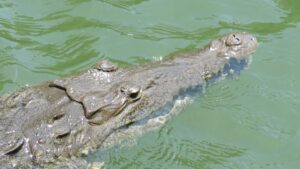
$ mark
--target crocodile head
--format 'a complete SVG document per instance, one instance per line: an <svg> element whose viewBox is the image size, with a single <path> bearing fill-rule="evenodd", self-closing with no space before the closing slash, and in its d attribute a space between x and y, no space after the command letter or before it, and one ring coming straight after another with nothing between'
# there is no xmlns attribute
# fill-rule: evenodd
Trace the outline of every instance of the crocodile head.
<svg viewBox="0 0 300 169"><path fill-rule="evenodd" d="M211 77L217 78L221 76L221 74L226 73L233 69L239 71L247 65L245 60L247 60L249 55L253 53L257 47L257 40L253 35L243 32L238 32L234 33L231 33L216 40L212 41L210 45L205 49L200 51L195 57L180 57L169 62L154 63L154 65L146 66L142 66L131 71L129 71L130 76L125 76L130 78L114 86L109 92L114 92L118 93L109 101L109 105L103 106L102 111L107 113L106 108L114 115L110 116L110 120L106 119L103 125L113 127L114 131L118 131L129 134L129 129L133 126L144 126L150 120L169 113L174 107L175 102L190 90L198 89L207 82L207 79L199 76L199 72L204 72L207 66L209 69L209 73L212 73ZM121 139L114 132L112 137L116 137L113 141ZM109 139L105 142L112 142L112 139Z"/></svg>

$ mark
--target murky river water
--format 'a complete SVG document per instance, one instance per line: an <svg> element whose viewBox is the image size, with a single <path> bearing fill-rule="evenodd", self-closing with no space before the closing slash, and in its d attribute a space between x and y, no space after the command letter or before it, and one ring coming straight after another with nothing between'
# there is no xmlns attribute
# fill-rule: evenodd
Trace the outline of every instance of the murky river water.
<svg viewBox="0 0 300 169"><path fill-rule="evenodd" d="M160 130L148 133L134 141L131 145L121 146L96 153L91 157L91 161L105 161L106 168L121 169L141 168L156 169L166 168L175 169L215 169L228 168L251 169L261 168L274 169L296 169L300 167L300 47L300 0L250 0L246 1L236 0L217 1L203 0L76 0L28 0L24 1L8 0L0 0L0 92L3 93L14 90L26 84L32 84L76 73L86 69L100 59L109 59L122 66L143 63L160 58L179 50L202 46L217 37L232 31L247 31L256 35L261 43L249 69L243 72L237 80L226 80L213 85L182 112Z"/></svg>

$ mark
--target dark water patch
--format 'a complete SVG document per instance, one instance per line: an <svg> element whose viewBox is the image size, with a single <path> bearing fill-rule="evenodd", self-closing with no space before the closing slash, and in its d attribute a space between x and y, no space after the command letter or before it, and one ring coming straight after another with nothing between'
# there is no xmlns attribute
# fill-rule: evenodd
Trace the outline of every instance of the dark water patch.
<svg viewBox="0 0 300 169"><path fill-rule="evenodd" d="M41 22L40 22L34 18L30 16L22 16L16 15L14 19L14 30L15 30L17 35L22 36L36 36L40 34L45 30L44 24Z"/></svg>
<svg viewBox="0 0 300 169"><path fill-rule="evenodd" d="M146 0L98 0L98 1L109 4L115 7L123 9L129 10L130 7L141 4L142 3L148 1Z"/></svg>

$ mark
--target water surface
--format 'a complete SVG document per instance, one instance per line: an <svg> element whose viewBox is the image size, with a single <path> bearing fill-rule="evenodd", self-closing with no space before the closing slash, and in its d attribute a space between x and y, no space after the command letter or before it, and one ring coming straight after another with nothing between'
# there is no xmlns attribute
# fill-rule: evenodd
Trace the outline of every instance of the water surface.
<svg viewBox="0 0 300 169"><path fill-rule="evenodd" d="M86 69L101 59L109 59L121 66L129 66L147 62L162 58L173 52L202 46L219 36L232 31L247 31L256 35L261 43L249 69L244 71L237 80L226 80L213 85L182 112L160 130L147 133L130 144L95 153L91 156L91 161L104 161L107 168L120 169L143 168L214 169L229 168L254 169L258 168L281 169L285 168L296 169L300 167L300 80L299 75L300 53L299 48L300 30L300 1L292 0L250 0L246 1L230 0L222 1L196 0L92 0L29 0L25 1L4 0L0 1L0 93L7 93L27 84L35 84L46 80L53 79L76 73Z"/></svg>

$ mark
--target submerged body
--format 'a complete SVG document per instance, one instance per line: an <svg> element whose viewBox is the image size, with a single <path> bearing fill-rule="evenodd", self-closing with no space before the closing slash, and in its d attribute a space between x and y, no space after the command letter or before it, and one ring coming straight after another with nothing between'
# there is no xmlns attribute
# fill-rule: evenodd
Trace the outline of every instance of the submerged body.
<svg viewBox="0 0 300 169"><path fill-rule="evenodd" d="M25 88L0 99L0 168L31 168L35 167L58 168L68 167L73 168L86 168L85 163L81 160L76 159L103 145L111 135L130 126L163 112L174 105L174 101L180 96L192 91L197 90L218 77L233 70L240 71L247 63L248 56L256 50L257 44L255 37L247 33L232 33L213 41L205 48L196 52L170 57L164 60L131 68L120 69L108 61L101 61L93 68L79 75L59 80L50 81L40 85Z"/></svg>

